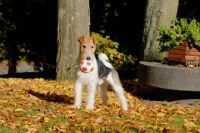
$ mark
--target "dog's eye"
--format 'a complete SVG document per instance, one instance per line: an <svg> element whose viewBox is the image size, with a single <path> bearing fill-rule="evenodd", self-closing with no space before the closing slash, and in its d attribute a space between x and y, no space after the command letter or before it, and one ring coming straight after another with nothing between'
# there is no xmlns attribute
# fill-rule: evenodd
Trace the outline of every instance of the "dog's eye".
<svg viewBox="0 0 200 133"><path fill-rule="evenodd" d="M94 48L94 46L90 47L93 48Z"/></svg>
<svg viewBox="0 0 200 133"><path fill-rule="evenodd" d="M87 47L84 45L81 47L85 49Z"/></svg>

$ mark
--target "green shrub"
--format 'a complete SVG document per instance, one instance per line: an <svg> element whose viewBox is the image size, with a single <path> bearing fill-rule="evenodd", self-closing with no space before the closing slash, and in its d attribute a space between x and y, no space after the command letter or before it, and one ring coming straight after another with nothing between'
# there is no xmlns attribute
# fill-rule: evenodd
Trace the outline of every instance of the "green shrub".
<svg viewBox="0 0 200 133"><path fill-rule="evenodd" d="M197 47L200 47L200 23L195 20L196 19L189 20L185 18L181 18L179 19L175 19L170 21L170 28L168 28L165 26L158 26L157 30L159 34L159 43L160 41L158 48L159 52L169 51L167 50L175 48L178 46L183 42L186 41L192 42L193 45Z"/></svg>
<svg viewBox="0 0 200 133"><path fill-rule="evenodd" d="M109 36L104 37L103 38L100 34L96 33L93 32L91 35L96 37L100 40L99 41L96 48L96 55L97 55L102 52L103 53L105 53L108 57L113 65L114 65L117 70L122 69L128 69L129 66L131 68L135 63L136 60L137 62L137 58L132 56L133 55L127 55L123 53L118 52L119 43L117 42L112 41Z"/></svg>

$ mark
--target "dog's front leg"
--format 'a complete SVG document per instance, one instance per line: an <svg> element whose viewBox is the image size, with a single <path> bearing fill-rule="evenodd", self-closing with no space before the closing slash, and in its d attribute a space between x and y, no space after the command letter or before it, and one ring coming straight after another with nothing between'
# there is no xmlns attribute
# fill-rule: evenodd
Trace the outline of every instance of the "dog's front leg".
<svg viewBox="0 0 200 133"><path fill-rule="evenodd" d="M106 94L108 84L105 82L104 83L98 86L97 89L98 90L102 100L103 105L107 105L107 101L108 103L107 98L108 100L107 92Z"/></svg>
<svg viewBox="0 0 200 133"><path fill-rule="evenodd" d="M95 93L96 88L96 84L93 83L89 84L87 88L88 88L87 92L88 90L87 95L86 108L87 109L93 109L94 107Z"/></svg>
<svg viewBox="0 0 200 133"><path fill-rule="evenodd" d="M82 97L82 84L78 81L76 81L75 84L75 97L74 108L80 108L81 107Z"/></svg>

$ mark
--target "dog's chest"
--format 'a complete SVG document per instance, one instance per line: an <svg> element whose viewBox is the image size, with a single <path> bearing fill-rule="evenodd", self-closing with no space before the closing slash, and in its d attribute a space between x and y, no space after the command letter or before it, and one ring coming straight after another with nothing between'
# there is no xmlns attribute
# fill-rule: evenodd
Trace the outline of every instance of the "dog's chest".
<svg viewBox="0 0 200 133"><path fill-rule="evenodd" d="M107 68L101 61L97 60L96 60L93 62L94 66L94 70L91 72L87 73L80 71L80 67L77 68L77 80L79 80L82 84L87 85L92 83L97 84L102 84L108 75L109 73L110 75L111 69Z"/></svg>
<svg viewBox="0 0 200 133"><path fill-rule="evenodd" d="M94 63L94 70L91 72L87 73L80 71L80 67L77 68L76 72L77 76L76 74L77 78L76 76L77 80L78 80L83 84L87 85L92 83L96 83L98 78L98 71L97 73L98 70L97 65L98 64Z"/></svg>

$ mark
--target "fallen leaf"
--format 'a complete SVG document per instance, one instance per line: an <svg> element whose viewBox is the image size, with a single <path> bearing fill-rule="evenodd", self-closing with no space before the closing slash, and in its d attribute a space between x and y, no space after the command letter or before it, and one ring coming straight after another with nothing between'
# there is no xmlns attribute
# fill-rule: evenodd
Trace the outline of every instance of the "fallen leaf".
<svg viewBox="0 0 200 133"><path fill-rule="evenodd" d="M15 108L15 112L25 112L25 110L21 108L17 108L16 110Z"/></svg>
<svg viewBox="0 0 200 133"><path fill-rule="evenodd" d="M168 120L170 122L175 121L174 117L169 117Z"/></svg>
<svg viewBox="0 0 200 133"><path fill-rule="evenodd" d="M165 114L163 113L157 113L156 116L159 117L164 117Z"/></svg>
<svg viewBox="0 0 200 133"><path fill-rule="evenodd" d="M143 106L139 108L138 111L139 112L141 112L145 110L147 108Z"/></svg>

